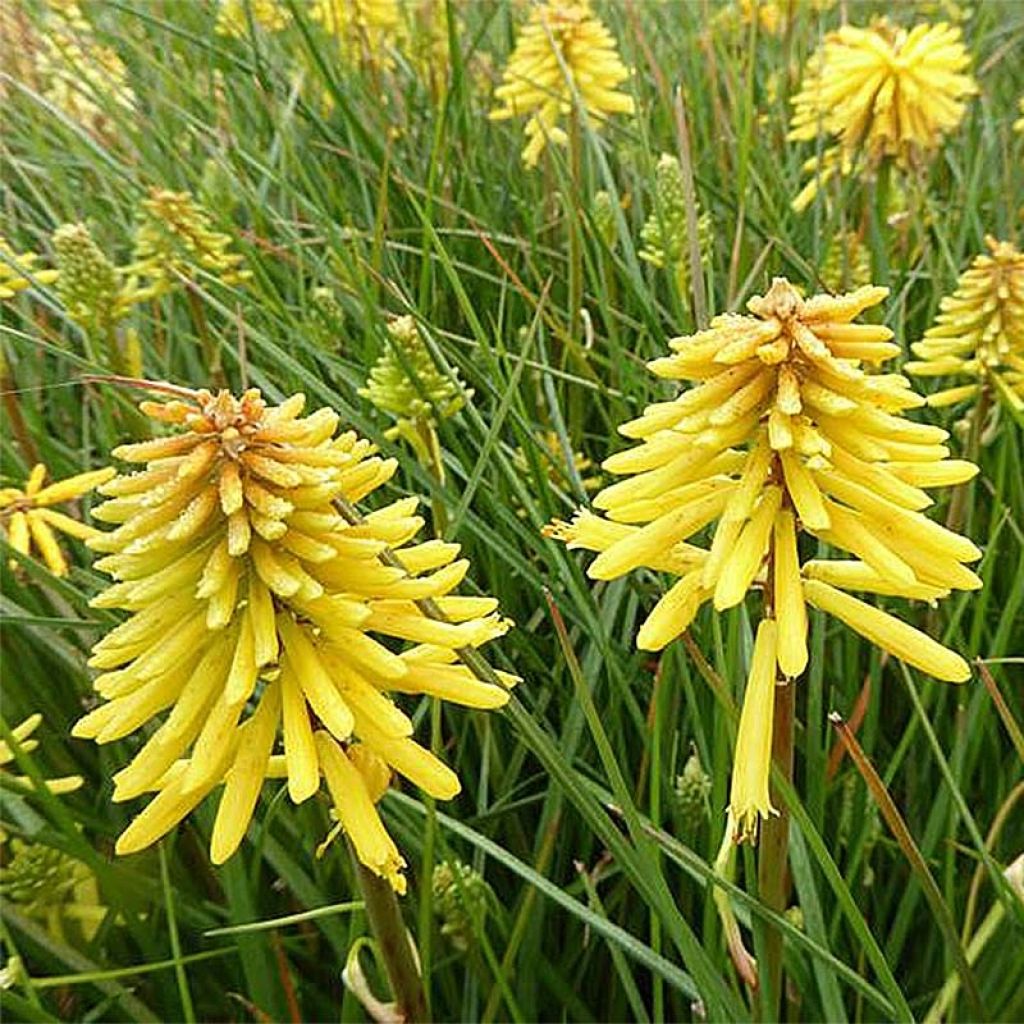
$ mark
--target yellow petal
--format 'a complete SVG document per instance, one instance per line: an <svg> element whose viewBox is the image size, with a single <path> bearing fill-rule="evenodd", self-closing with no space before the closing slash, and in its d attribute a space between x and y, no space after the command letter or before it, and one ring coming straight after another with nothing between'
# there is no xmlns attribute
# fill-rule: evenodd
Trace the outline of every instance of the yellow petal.
<svg viewBox="0 0 1024 1024"><path fill-rule="evenodd" d="M807 664L807 616L802 590L795 524L792 512L783 508L777 515L774 528L773 571L775 615L778 627L777 656L780 671L789 678L795 678L803 672Z"/></svg>

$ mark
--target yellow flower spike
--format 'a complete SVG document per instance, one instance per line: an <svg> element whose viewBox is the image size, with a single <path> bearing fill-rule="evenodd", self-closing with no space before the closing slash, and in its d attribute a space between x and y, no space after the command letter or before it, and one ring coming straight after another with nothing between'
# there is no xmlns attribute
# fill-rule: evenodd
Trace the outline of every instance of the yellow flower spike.
<svg viewBox="0 0 1024 1024"><path fill-rule="evenodd" d="M326 32L335 40L343 64L351 66L363 63L388 69L393 63L387 48L396 42L401 13L398 0L313 0L310 11L311 18L321 24Z"/></svg>
<svg viewBox="0 0 1024 1024"><path fill-rule="evenodd" d="M403 890L402 862L373 807L394 770L440 800L459 792L458 777L412 739L413 723L390 699L389 692L428 693L472 707L498 707L509 699L506 691L479 683L456 659L457 647L482 645L508 629L491 598L453 595L468 567L455 544L414 541L423 524L413 499L403 499L369 514L355 527L337 513L334 501L356 502L388 481L396 466L351 432L337 435L338 415L326 409L302 417L302 395L272 407L252 388L240 397L202 390L172 400L142 402L141 411L173 431L168 436L118 447L114 455L143 469L104 481L95 518L112 526L89 544L106 555L96 565L117 581L93 603L132 613L95 646L90 664L101 671L94 688L105 701L78 722L74 733L104 743L128 735L156 718L160 725L115 780L117 801L156 794L117 842L121 854L143 849L175 826L212 791L223 785L210 846L215 863L226 861L245 836L265 778L283 778L294 803L311 798L325 777L339 816L367 866ZM450 620L441 624L423 615L415 601L434 599ZM405 569L382 565L378 556L392 548Z"/></svg>
<svg viewBox="0 0 1024 1024"><path fill-rule="evenodd" d="M780 277L765 294L748 301L749 315L730 313L715 318L707 329L669 341L673 353L650 365L659 376L690 383L674 401L656 403L621 431L638 443L606 459L604 469L623 478L595 494L593 505L602 514L581 510L570 524L556 521L545 528L545 536L598 554L587 570L592 579L613 579L641 566L677 577L639 629L638 647L658 651L685 630L710 598L718 611L740 604L752 588L764 594L763 619L773 620L769 645L780 674L791 679L802 675L808 660L806 600L832 613L896 656L943 679L962 678L963 659L908 626L842 593L842 589L934 602L955 589L975 589L982 581L966 566L982 554L973 543L923 515L932 502L925 489L963 482L977 471L971 463L950 459L944 429L907 420L903 413L924 403L901 375L875 372L875 365L893 356L892 331L883 325L856 323L857 316L884 300L887 289L866 285L844 294L807 297ZM799 532L810 534L855 557L849 560L799 562ZM763 704L772 690L764 683L755 701ZM748 814L739 832L751 835L753 826ZM754 743L749 723L743 732L747 749ZM767 806L751 797L745 807Z"/></svg>
<svg viewBox="0 0 1024 1024"><path fill-rule="evenodd" d="M770 800L769 785L771 761L778 630L774 620L764 618L758 626L738 729L728 812L735 825L737 839L751 839L756 836L759 819L777 813Z"/></svg>
<svg viewBox="0 0 1024 1024"><path fill-rule="evenodd" d="M987 236L985 240L991 255L978 255L960 278L953 294L942 299L936 321L911 348L917 360L906 363L903 369L917 377L973 377L973 383L941 390L928 396L928 404L936 408L976 398L983 386L990 386L1017 412L1024 410L1024 254L1011 243Z"/></svg>
<svg viewBox="0 0 1024 1024"><path fill-rule="evenodd" d="M811 59L801 90L793 98L794 111L788 139L809 142L822 134L835 143L822 154L821 164L813 157L806 168L815 175L792 205L802 211L815 197L819 179L823 182L836 173L849 174L855 160L866 160L869 167L876 167L883 159L892 159L903 169L924 161L940 146L944 136L956 129L964 117L967 99L978 92L978 85L966 71L971 61L958 28L945 23L916 25L908 31L881 17L865 28L846 25L827 35L821 48Z"/></svg>
<svg viewBox="0 0 1024 1024"><path fill-rule="evenodd" d="M42 487L48 471L44 464L36 464L21 489L11 487L0 489L0 532L17 552L27 556L35 548L51 572L58 576L68 575L68 563L59 545L54 530L82 540L88 540L98 535L97 530L55 510L49 506L80 498L115 475L115 471L107 469L80 474ZM17 564L13 559L10 567L15 568Z"/></svg>
<svg viewBox="0 0 1024 1024"><path fill-rule="evenodd" d="M241 267L243 256L230 250L233 240L229 235L213 230L208 213L189 192L178 192L153 187L141 204L135 233L132 263L124 269L129 282L124 291L124 301L138 302L168 293L195 276L195 268L200 268L227 285L241 285L251 277L251 272Z"/></svg>
<svg viewBox="0 0 1024 1024"><path fill-rule="evenodd" d="M569 137L559 123L572 109L575 89L592 124L596 127L611 113L634 113L633 97L617 89L631 74L619 57L612 34L592 12L589 0L548 0L534 8L527 23L521 31L495 96L499 104L489 115L493 121L529 115L525 131L528 142L521 155L526 167L535 167L549 140L563 145Z"/></svg>

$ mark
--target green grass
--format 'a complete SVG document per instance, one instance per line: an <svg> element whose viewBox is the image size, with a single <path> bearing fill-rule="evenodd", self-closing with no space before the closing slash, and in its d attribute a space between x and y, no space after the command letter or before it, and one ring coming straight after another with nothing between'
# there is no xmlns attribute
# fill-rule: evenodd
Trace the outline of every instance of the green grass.
<svg viewBox="0 0 1024 1024"><path fill-rule="evenodd" d="M639 115L582 131L579 177L556 148L531 173L521 166L522 124L488 122L491 78L504 66L521 16L516 3L460 3L447 95L439 99L400 52L386 73L344 68L300 1L289 30L234 41L214 35L212 6L192 1L96 0L85 12L128 66L138 110L111 112L117 141L100 143L31 88L6 81L0 156L0 235L47 255L49 234L64 221L85 220L112 260L128 262L135 206L153 184L205 196L254 276L244 290L200 278L201 307L232 387L254 384L276 399L302 389L312 407L328 405L402 464L389 495L416 494L445 508L447 532L472 560L472 585L497 596L519 628L491 646L491 661L525 679L506 711L488 714L406 700L422 742L433 741L464 782L457 800L438 807L407 787L384 798L382 814L411 867L404 914L419 943L432 1014L438 1020L748 1020L762 1012L732 970L712 898L738 707L752 643L750 614L700 612L689 649L677 641L658 658L635 650L634 635L665 584L652 573L592 586L579 556L542 537L540 527L586 501L585 478L565 457L578 450L595 463L624 446L614 427L672 391L644 369L673 336L695 329L688 296L636 256L659 153L678 151L675 89L684 101L697 195L714 222L714 250L703 282L710 313L739 308L780 273L812 290L831 237L877 204L871 180L849 179L800 216L789 209L813 146L786 143L787 103L809 54L841 15L799 7L790 33L777 38L715 25L715 3L602 4L628 66ZM29 561L3 575L3 719L9 726L40 710L40 747L24 771L85 776L83 789L61 799L0 789L4 830L77 856L94 870L108 914L91 941L61 941L5 898L0 933L5 956L20 955L28 975L0 995L9 1020L154 1020L364 1019L340 977L351 947L368 929L342 842L313 857L330 824L322 799L294 808L277 782L266 787L248 841L225 867L212 868L205 853L213 815L205 805L155 850L115 860L112 843L138 806L110 803L111 775L127 761L131 740L102 747L67 737L91 694L86 652L114 617L87 604L103 584L80 545L66 543L76 565L66 581ZM770 927L783 931L789 1020L923 1018L957 964L942 924L969 940L994 905L1004 912L950 1010L951 1019L1024 1018L1024 905L999 873L1024 850L1024 771L1011 734L980 677L954 688L888 662L843 626L812 614L811 667L798 686L790 864L799 919L778 917L757 898L756 853L742 849L731 897L750 949L759 950ZM1024 87L1024 6L986 0L963 26L982 89L961 127L908 189L905 233L874 220L874 281L892 288L884 316L904 345L919 338L986 234L1020 239L1024 138L1010 131ZM1005 412L983 446L964 529L983 549L983 591L953 596L936 611L903 605L901 613L989 669L1013 722L1024 722L1024 434ZM56 478L100 465L131 428L127 392L81 379L106 371L46 286L2 306L8 394ZM439 427L447 481L440 487L357 391L385 344L387 317L411 312L427 331L434 357L474 390L464 410ZM210 384L194 309L180 294L134 311L148 377L196 387ZM439 931L429 867L455 856L482 872L494 893L464 952ZM921 854L909 859L849 757L827 771L838 741L827 712L850 718L864 686L871 692L857 735ZM708 814L696 824L684 817L673 785L693 746L711 780ZM580 256L593 344L568 312L570 241ZM1 454L4 483L24 480L32 460L13 430L7 408ZM592 220L592 196L603 188L621 202L616 245L601 242ZM311 302L315 286L334 289L344 320L326 331ZM942 17L947 4L903 4L899 21ZM888 5L846 4L858 25ZM919 417L951 426L960 413L940 410ZM371 987L385 996L383 973L370 970Z"/></svg>

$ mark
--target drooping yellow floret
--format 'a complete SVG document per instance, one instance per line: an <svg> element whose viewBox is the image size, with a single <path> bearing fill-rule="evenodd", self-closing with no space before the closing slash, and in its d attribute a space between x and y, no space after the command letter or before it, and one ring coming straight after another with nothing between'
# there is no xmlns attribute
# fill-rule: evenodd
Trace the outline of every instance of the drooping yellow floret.
<svg viewBox="0 0 1024 1024"><path fill-rule="evenodd" d="M491 120L500 120L529 115L526 130L527 144L522 154L526 167L534 167L549 140L563 145L569 136L558 122L572 111L575 90L593 125L598 125L605 115L616 113L634 113L633 98L618 88L631 74L618 55L612 34L593 13L588 0L549 0L534 9L520 34L503 76L503 83L494 93L500 105L490 113Z"/></svg>
<svg viewBox="0 0 1024 1024"><path fill-rule="evenodd" d="M942 299L936 321L920 341L910 347L919 360L905 363L906 372L923 377L968 377L973 382L938 391L928 396L928 405L945 406L976 397L983 387L992 386L1014 410L1024 410L1024 254L1011 243L986 236L986 243L992 255L980 254L961 276L953 294Z"/></svg>
<svg viewBox="0 0 1024 1024"><path fill-rule="evenodd" d="M114 470L106 469L79 474L43 487L47 472L45 465L36 464L22 488L8 487L0 488L0 532L15 551L27 556L35 549L53 574L60 576L68 575L68 563L54 531L60 532L81 540L88 540L98 533L96 529L56 510L53 506L79 498L114 476Z"/></svg>
<svg viewBox="0 0 1024 1024"><path fill-rule="evenodd" d="M34 280L41 284L50 284L57 280L59 274L56 270L35 266L40 256L33 252L17 253L1 235L0 237L0 300L11 299L19 292L29 288Z"/></svg>
<svg viewBox="0 0 1024 1024"><path fill-rule="evenodd" d="M35 713L14 727L11 731L15 741L24 753L30 753L38 747L38 740L33 738L33 734L42 721L42 714ZM27 776L13 776L7 773L6 768L15 761L15 754L6 741L0 739L0 772L4 773L5 783L10 782L19 787L31 787L33 781ZM47 789L52 793L59 795L75 791L82 785L82 778L76 775L44 780Z"/></svg>
<svg viewBox="0 0 1024 1024"><path fill-rule="evenodd" d="M130 763L115 776L115 801L157 793L117 842L118 852L129 853L149 845L177 824L214 788L224 785L211 840L211 858L219 864L234 852L247 830L265 777L284 774L292 801L303 802L319 790L323 776L362 861L401 891L403 860L382 826L373 803L383 793L378 781L393 769L437 799L450 799L460 790L456 774L412 739L413 725L388 693L430 694L475 707L496 707L508 700L505 690L481 684L456 659L456 649L481 645L507 631L493 599L452 596L469 567L454 543L413 541L423 524L413 499L398 500L355 521L340 513L382 486L397 468L352 431L337 435L338 415L326 408L302 418L303 395L272 407L253 389L236 398L227 392L196 391L168 401L142 403L145 414L175 429L169 436L116 448L115 457L146 468L114 478L101 489L109 499L94 515L116 527L90 543L105 556L96 565L117 581L93 603L132 613L95 646L90 664L101 671L94 688L107 701L79 721L74 734L108 742L132 733L156 717L161 723ZM434 599L448 621L427 618L416 601ZM404 568L382 564L380 555L394 550Z"/></svg>
<svg viewBox="0 0 1024 1024"><path fill-rule="evenodd" d="M844 599L842 588L930 601L981 583L966 564L981 556L974 544L923 515L932 500L922 488L960 483L977 472L972 464L948 459L947 431L905 419L903 413L924 403L901 375L865 371L898 355L889 327L853 322L887 295L887 289L868 285L845 294L805 297L780 277L766 294L749 300L750 315L723 314L708 329L669 342L674 353L649 364L659 377L693 382L676 400L654 404L619 430L640 443L605 460L604 469L624 478L598 492L593 504L603 515L582 511L572 524L553 523L546 535L599 553L587 572L594 579L613 579L641 566L679 577L651 611L637 637L640 648L658 651L685 631L706 601L720 611L739 604L753 587L765 593L764 618L772 623L771 636L758 633L747 700L762 709L776 677L798 677L807 666L807 600L839 618L879 646L940 679L963 682L970 674L965 661L907 624L852 597ZM749 775L770 747L771 719L755 731L745 700L741 731L744 749L758 751L754 760L742 759L743 777L735 776L733 817L742 834L751 834L756 817L767 805L767 775ZM855 560L799 563L798 535L801 530L853 555ZM776 666L763 684L763 652L770 649ZM707 548L692 543L695 537L712 525Z"/></svg>
<svg viewBox="0 0 1024 1024"><path fill-rule="evenodd" d="M796 141L816 140L820 135L836 140L834 146L825 150L821 162L813 157L804 168L815 175L792 203L800 211L812 201L820 184L837 172L847 174L856 162L872 168L888 157L904 168L924 160L940 146L943 137L958 127L965 113L967 99L979 91L975 80L966 72L971 60L961 40L960 29L946 23L917 25L908 31L882 18L866 28L845 25L827 36L821 49L812 57L802 89L793 99L794 111L789 138Z"/></svg>

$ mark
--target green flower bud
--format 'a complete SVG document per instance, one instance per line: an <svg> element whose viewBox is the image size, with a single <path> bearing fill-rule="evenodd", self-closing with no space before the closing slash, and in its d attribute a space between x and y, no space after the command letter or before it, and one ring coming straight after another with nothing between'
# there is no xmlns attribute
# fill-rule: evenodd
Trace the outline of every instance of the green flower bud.
<svg viewBox="0 0 1024 1024"><path fill-rule="evenodd" d="M493 897L490 887L480 873L459 860L440 863L434 868L432 883L435 913L441 921L441 932L459 951L467 951L475 933L481 929L486 918L489 902Z"/></svg>
<svg viewBox="0 0 1024 1024"><path fill-rule="evenodd" d="M703 771L698 754L694 748L685 764L683 771L676 779L676 793L680 808L680 813L685 826L691 831L696 831L708 816L708 799L711 788L711 778Z"/></svg>
<svg viewBox="0 0 1024 1024"><path fill-rule="evenodd" d="M105 329L126 312L120 300L116 268L98 246L84 223L62 225L54 233L52 239L59 276L56 287L58 295L72 320L84 329L92 331Z"/></svg>
<svg viewBox="0 0 1024 1024"><path fill-rule="evenodd" d="M870 257L868 250L855 231L848 230L836 233L829 246L820 273L821 281L834 293L846 292L870 284L872 279Z"/></svg>
<svg viewBox="0 0 1024 1024"><path fill-rule="evenodd" d="M618 240L618 226L616 218L615 203L611 195L606 191L602 190L595 193L591 206L591 212L594 224L598 235L609 249L614 248Z"/></svg>

